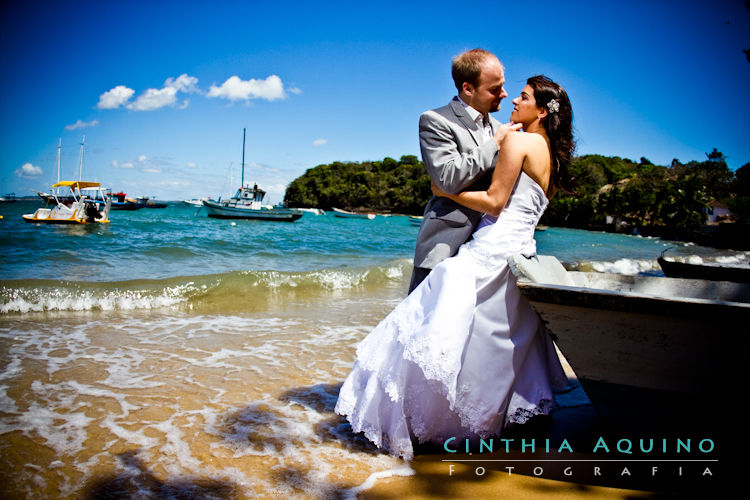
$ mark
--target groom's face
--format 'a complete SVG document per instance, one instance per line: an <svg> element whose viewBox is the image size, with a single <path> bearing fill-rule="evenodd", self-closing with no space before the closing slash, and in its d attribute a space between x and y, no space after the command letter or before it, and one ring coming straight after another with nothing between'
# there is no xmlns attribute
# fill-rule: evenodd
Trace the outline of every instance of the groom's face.
<svg viewBox="0 0 750 500"><path fill-rule="evenodd" d="M500 110L500 101L508 95L504 88L505 79L503 69L499 62L495 59L489 58L482 65L482 69L477 87L471 86L471 95L468 104L478 111L484 114Z"/></svg>

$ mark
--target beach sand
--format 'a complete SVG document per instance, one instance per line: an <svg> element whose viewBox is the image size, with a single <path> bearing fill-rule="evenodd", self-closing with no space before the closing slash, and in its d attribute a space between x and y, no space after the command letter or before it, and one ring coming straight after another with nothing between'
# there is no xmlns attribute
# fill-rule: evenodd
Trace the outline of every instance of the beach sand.
<svg viewBox="0 0 750 500"><path fill-rule="evenodd" d="M172 308L151 310L32 313L0 317L0 446L0 498L108 499L143 498L374 498L635 498L713 488L722 476L703 477L695 465L685 464L680 477L673 464L659 464L659 474L652 478L650 464L632 464L628 476L621 475L622 464L575 462L617 455L614 445L619 438L660 437L620 425L603 425L579 387L562 395L552 425L523 427L502 436L514 440L506 452L496 439L493 453L449 453L440 448L422 447L411 464L389 456L352 431L344 419L333 412L339 388L353 363L355 346L403 297L406 277L383 283L341 288L316 288L313 294L297 286L279 285L254 304L213 294ZM611 454L591 453L596 436L606 436ZM691 435L691 457L708 458L696 451L698 435ZM668 434L670 453L645 458L673 457L674 436ZM535 439L535 450L524 449L522 439ZM563 440L568 440L571 451L557 452ZM595 475L591 467L599 465L602 475ZM638 455L619 456L630 461Z"/></svg>

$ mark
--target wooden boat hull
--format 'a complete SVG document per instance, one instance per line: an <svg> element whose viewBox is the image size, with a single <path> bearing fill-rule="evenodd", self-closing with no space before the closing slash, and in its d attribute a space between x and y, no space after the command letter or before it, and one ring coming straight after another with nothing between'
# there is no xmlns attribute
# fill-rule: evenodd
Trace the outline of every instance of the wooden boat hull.
<svg viewBox="0 0 750 500"><path fill-rule="evenodd" d="M660 256L657 260L662 270L667 277L678 278L698 279L720 281L730 281L744 283L750 283L750 267L739 267L703 264L693 264L668 260Z"/></svg>
<svg viewBox="0 0 750 500"><path fill-rule="evenodd" d="M539 315L573 369L590 400L601 415L618 420L645 421L667 421L677 418L684 420L685 412L698 403L707 408L729 396L726 392L740 361L734 358L738 350L733 347L733 341L750 323L750 286L736 283L616 275L600 273L557 273L570 281L530 277L512 263L511 268L517 277L519 289Z"/></svg>
<svg viewBox="0 0 750 500"><path fill-rule="evenodd" d="M302 217L303 212L295 209L283 208L278 208L268 209L264 208L258 209L222 205L219 203L208 200L203 202L209 217L228 219L245 219L266 220L288 222L292 222Z"/></svg>

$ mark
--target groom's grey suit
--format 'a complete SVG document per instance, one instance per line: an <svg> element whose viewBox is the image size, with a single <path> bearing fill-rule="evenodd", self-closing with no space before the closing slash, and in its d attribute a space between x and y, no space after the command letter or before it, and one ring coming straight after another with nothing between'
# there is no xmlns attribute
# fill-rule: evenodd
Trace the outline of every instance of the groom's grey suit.
<svg viewBox="0 0 750 500"><path fill-rule="evenodd" d="M471 118L458 98L454 98L448 105L422 114L419 123L419 133L422 158L431 180L447 193L455 193L465 190L487 189L497 157L498 147L494 138L483 139L483 130ZM459 247L470 238L481 217L481 213L471 210L443 197L432 197L425 208L424 217L417 238L413 270L409 292L413 290L439 262L457 253ZM497 130L499 122L490 116L489 120L493 135Z"/></svg>

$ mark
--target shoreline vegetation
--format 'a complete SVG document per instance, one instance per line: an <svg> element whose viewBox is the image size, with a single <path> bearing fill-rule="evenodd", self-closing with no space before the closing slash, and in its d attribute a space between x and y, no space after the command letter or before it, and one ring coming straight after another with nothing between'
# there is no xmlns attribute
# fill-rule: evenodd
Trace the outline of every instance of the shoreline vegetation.
<svg viewBox="0 0 750 500"><path fill-rule="evenodd" d="M643 156L638 162L617 156L585 155L575 158L569 169L575 180L572 192L557 194L539 223L543 225L648 236L694 243L717 248L750 249L750 163L746 163L735 172L729 170L724 154L714 148L703 162L691 161L684 164L675 158L669 166L655 165ZM354 211L372 211L391 214L421 215L431 195L430 180L422 163L415 155L406 155L397 160L387 157L381 161L345 162L318 165L291 182L286 191L284 202L291 207L317 207L328 211L333 207Z"/></svg>

